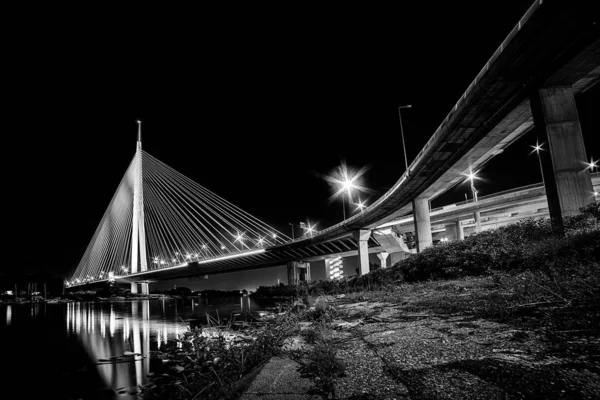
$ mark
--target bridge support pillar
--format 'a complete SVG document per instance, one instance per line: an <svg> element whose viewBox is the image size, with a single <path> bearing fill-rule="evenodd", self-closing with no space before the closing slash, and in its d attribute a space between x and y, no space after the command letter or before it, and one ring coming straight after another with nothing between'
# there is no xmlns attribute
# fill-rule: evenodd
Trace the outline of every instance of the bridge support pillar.
<svg viewBox="0 0 600 400"><path fill-rule="evenodd" d="M371 230L360 230L355 233L355 238L357 241L358 249L359 267L359 271L360 275L364 275L368 273L370 269L369 264L368 241L371 234Z"/></svg>
<svg viewBox="0 0 600 400"><path fill-rule="evenodd" d="M481 232L481 218L480 213L481 212L477 211L475 212L474 213L475 229L475 233L477 233Z"/></svg>
<svg viewBox="0 0 600 400"><path fill-rule="evenodd" d="M463 240L464 238L464 229L462 225L460 220L457 220L456 223L456 229L457 237L456 235L457 240Z"/></svg>
<svg viewBox="0 0 600 400"><path fill-rule="evenodd" d="M427 198L417 198L413 200L413 210L415 230L417 246L417 251L420 252L432 245L432 236L429 209L429 203Z"/></svg>
<svg viewBox="0 0 600 400"><path fill-rule="evenodd" d="M297 272L297 266L298 262L294 261L292 261L287 263L287 269L288 285L296 285L298 281Z"/></svg>
<svg viewBox="0 0 600 400"><path fill-rule="evenodd" d="M457 239L458 237L455 223L451 223L453 224L446 224L445 227L445 237L450 241L458 240Z"/></svg>
<svg viewBox="0 0 600 400"><path fill-rule="evenodd" d="M149 283L143 282L144 283L140 283L141 294L148 295L149 293Z"/></svg>
<svg viewBox="0 0 600 400"><path fill-rule="evenodd" d="M292 261L287 263L288 285L296 285L300 281L302 281L311 282L310 263L305 262Z"/></svg>
<svg viewBox="0 0 600 400"><path fill-rule="evenodd" d="M311 280L311 267L309 262L301 263L302 264L304 264L303 267L305 271L305 279L304 279L306 282L310 282Z"/></svg>
<svg viewBox="0 0 600 400"><path fill-rule="evenodd" d="M590 174L585 165L587 158L580 124L573 92L570 86L541 88L529 98L535 126L538 132L540 143L547 143L546 151L540 151L539 155L550 216L555 229L559 233L563 232L562 217L574 215L579 213L579 209L595 201Z"/></svg>
<svg viewBox="0 0 600 400"><path fill-rule="evenodd" d="M131 291L129 291L133 294L137 294L138 292L138 283L136 282L132 282L131 285Z"/></svg>
<svg viewBox="0 0 600 400"><path fill-rule="evenodd" d="M389 255L389 253L385 252L380 252L382 253L378 253L377 256L378 257L380 261L380 265L381 269L383 269L387 268L387 258Z"/></svg>

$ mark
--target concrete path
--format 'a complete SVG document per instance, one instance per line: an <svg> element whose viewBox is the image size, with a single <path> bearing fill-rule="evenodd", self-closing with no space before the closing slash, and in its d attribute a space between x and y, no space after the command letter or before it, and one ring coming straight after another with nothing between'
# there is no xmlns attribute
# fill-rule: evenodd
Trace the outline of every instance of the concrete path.
<svg viewBox="0 0 600 400"><path fill-rule="evenodd" d="M279 357L274 357L268 363L264 365L243 395L237 400L308 400L321 399L320 396L311 395L306 393L313 387L312 381L306 378L302 378L297 370L298 364L290 359Z"/></svg>

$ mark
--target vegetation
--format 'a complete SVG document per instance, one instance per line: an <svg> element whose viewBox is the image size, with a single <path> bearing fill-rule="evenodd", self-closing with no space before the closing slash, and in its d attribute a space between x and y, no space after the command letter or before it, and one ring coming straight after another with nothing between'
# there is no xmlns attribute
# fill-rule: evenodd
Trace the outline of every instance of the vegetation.
<svg viewBox="0 0 600 400"><path fill-rule="evenodd" d="M272 320L262 325L246 325L241 332L233 333L231 325L224 326L218 321L207 315L210 325L185 332L178 340L162 346L160 350L152 353L153 361L159 360L158 369L154 374L151 383L141 388L141 396L145 399L199 399L231 398L241 390L240 380L274 355L279 354L286 338L298 332L298 323L302 313L287 312L277 316Z"/></svg>
<svg viewBox="0 0 600 400"><path fill-rule="evenodd" d="M348 293L366 290L377 290L389 288L411 282L421 282L429 280L443 280L479 276L493 276L503 272L510 273L533 271L556 278L556 274L576 277L589 276L591 271L596 269L600 260L600 205L592 204L584 209L582 214L565 219L565 237L555 237L549 219L528 219L497 229L470 236L463 240L445 244L440 243L397 263L389 269L379 269L362 276L355 276L338 281L302 282L296 286L287 286L259 287L254 295L261 296L278 296L303 297L310 295Z"/></svg>
<svg viewBox="0 0 600 400"><path fill-rule="evenodd" d="M565 237L557 237L553 233L550 221L546 219L529 219L491 231L486 231L459 241L433 246L398 263L387 269L380 269L363 276L356 276L338 281L304 282L292 287L284 286L258 289L257 294L273 292L306 299L312 296L343 294L361 300L366 297L397 303L408 303L407 309L417 311L429 310L438 313L468 312L482 318L495 318L558 330L596 329L600 324L600 205L593 204L582 210L582 214L565 219Z"/></svg>
<svg viewBox="0 0 600 400"><path fill-rule="evenodd" d="M339 281L303 282L295 286L260 287L253 295L268 297L284 296L296 299L286 311L267 323L245 327L242 336L230 336L226 328L211 336L209 327L188 332L176 343L154 354L155 360L161 360L162 371L157 372L151 384L140 389L144 399L234 398L243 388L243 379L272 356L280 354L287 338L300 333L310 346L287 352L301 364L301 372L315 381L317 393L325 397L332 396L334 381L345 373L345 365L336 354L343 345L331 329L342 315L331 305L331 295L340 294L351 300L378 300L402 305L403 311L443 314L464 313L480 318L497 319L545 331L549 338L561 332L597 332L600 325L600 207L596 204L585 209L583 214L565 220L565 237L554 236L549 220L530 219L492 231L483 232L460 241L437 245L396 264L392 268L375 270L365 276L357 276ZM300 321L311 321L309 328ZM367 320L367 316L355 316Z"/></svg>

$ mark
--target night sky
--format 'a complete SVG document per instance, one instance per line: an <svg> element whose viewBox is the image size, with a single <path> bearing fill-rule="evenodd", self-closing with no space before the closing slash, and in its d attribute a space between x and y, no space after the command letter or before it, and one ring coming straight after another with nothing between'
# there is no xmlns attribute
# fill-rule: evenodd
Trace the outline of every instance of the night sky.
<svg viewBox="0 0 600 400"><path fill-rule="evenodd" d="M322 179L344 160L351 168L369 167L364 180L372 192L361 197L370 204L391 187L404 171L397 106L413 104L402 112L409 164L498 46L532 2L524 1L473 3L447 2L436 5L425 1L395 10L332 9L230 9L191 15L180 9L178 14L153 15L123 12L118 18L96 14L72 20L65 16L49 19L40 14L24 21L3 54L8 63L4 92L6 100L3 136L5 231L9 235L2 269L15 265L24 271L40 271L64 275L76 267L135 151L136 119L143 120L143 147L150 154L291 237L290 223L311 221L319 230L342 220L341 201L330 202L331 187ZM479 196L541 181L536 155L527 156L537 138L534 130L480 171L485 181L478 184ZM598 115L599 85L577 99L588 155L600 159L600 119ZM457 187L432 205L463 200L467 185ZM247 278L248 273L209 282L216 287L230 288ZM272 281L274 271L254 270L254 284L268 272Z"/></svg>

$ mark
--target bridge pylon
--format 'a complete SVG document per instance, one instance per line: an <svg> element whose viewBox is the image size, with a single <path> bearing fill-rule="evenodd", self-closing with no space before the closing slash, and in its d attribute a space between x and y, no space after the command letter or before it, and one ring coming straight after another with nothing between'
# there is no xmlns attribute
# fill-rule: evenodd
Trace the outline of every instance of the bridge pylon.
<svg viewBox="0 0 600 400"><path fill-rule="evenodd" d="M135 157L133 193L133 212L132 235L131 268L130 270L132 274L139 272L147 271L147 265L144 216L143 187L142 152L141 129L141 121L138 120L138 137ZM131 283L131 293L138 293L138 288L137 283Z"/></svg>

